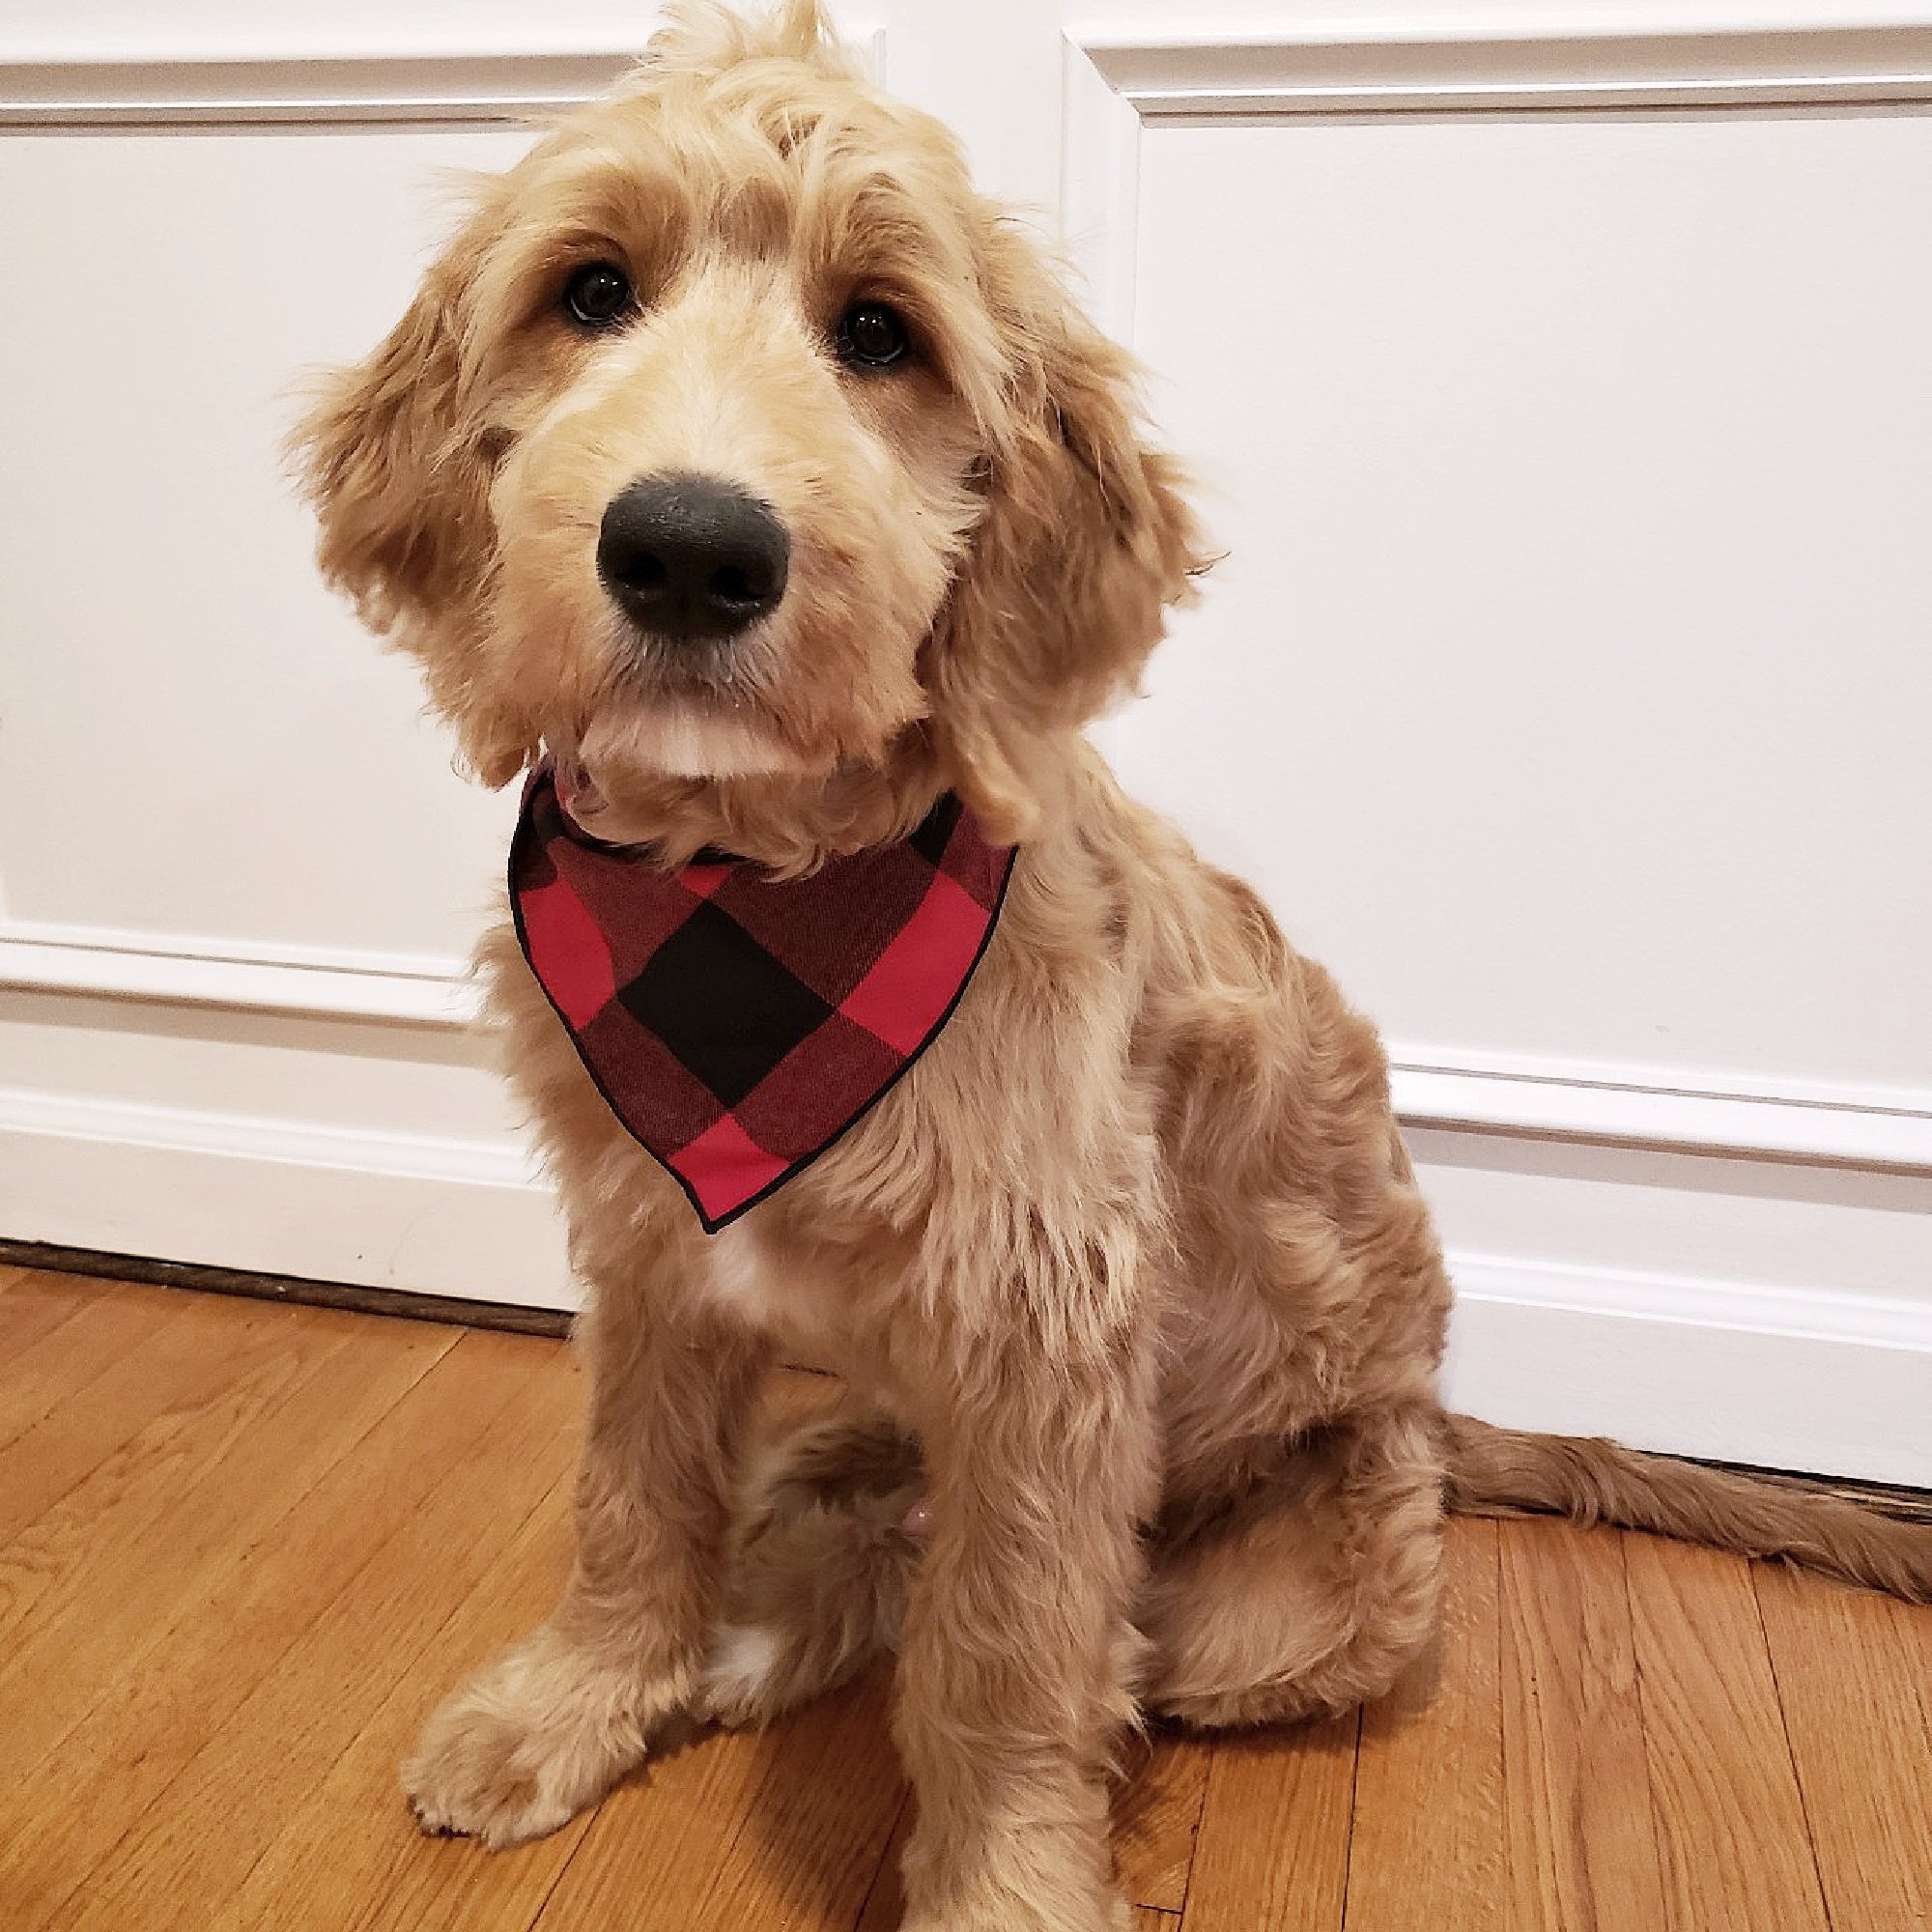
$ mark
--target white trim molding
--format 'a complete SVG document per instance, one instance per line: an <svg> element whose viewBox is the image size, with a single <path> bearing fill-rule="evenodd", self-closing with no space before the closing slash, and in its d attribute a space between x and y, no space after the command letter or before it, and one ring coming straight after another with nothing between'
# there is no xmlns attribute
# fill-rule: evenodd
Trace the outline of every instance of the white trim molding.
<svg viewBox="0 0 1932 1932"><path fill-rule="evenodd" d="M1390 1047L1392 1092L1397 1116L1411 1125L1713 1153L1743 1154L1875 1169L1932 1172L1932 1093L1774 1075L1739 1076L1662 1067L1396 1044ZM463 960L440 954L398 954L203 939L111 929L0 920L0 990L38 993L444 1030L473 1027L481 1018L480 994Z"/></svg>
<svg viewBox="0 0 1932 1932"><path fill-rule="evenodd" d="M266 124L521 122L582 103L607 91L638 59L635 51L177 60L118 59L0 63L0 128L121 128Z"/></svg>
<svg viewBox="0 0 1932 1932"><path fill-rule="evenodd" d="M162 1151L194 1152L386 1177L550 1193L538 1177L533 1154L522 1142L510 1138L435 1136L247 1114L234 1115L89 1096L0 1088L0 1130Z"/></svg>
<svg viewBox="0 0 1932 1932"><path fill-rule="evenodd" d="M1131 340L1140 137L1147 127L1166 123L1283 121L1313 117L1766 109L1874 109L1932 101L1932 20L1903 23L1838 23L1689 32L1570 31L1486 33L1474 30L1151 37L1067 32L1063 43L1062 236L1086 275L1096 316L1111 332Z"/></svg>
<svg viewBox="0 0 1932 1932"><path fill-rule="evenodd" d="M1265 38L1198 37L1153 40L1094 36L1073 43L1114 92L1130 102L1141 120L1260 116L1699 107L1895 104L1932 99L1932 24L1870 24L1701 32L1555 32L1531 35L1448 34L1271 35Z"/></svg>
<svg viewBox="0 0 1932 1932"><path fill-rule="evenodd" d="M478 1015L478 997L464 961L439 954L398 954L219 940L17 921L0 921L0 989L268 1012L298 1017L382 1021L441 1029L469 1027Z"/></svg>
<svg viewBox="0 0 1932 1932"><path fill-rule="evenodd" d="M1747 1078L1668 1068L1391 1045L1391 1084L1396 1112L1406 1123L1530 1137L1748 1155L1889 1170L1932 1171L1932 1094L1911 1089L1826 1083L1791 1076Z"/></svg>
<svg viewBox="0 0 1932 1932"><path fill-rule="evenodd" d="M185 128L247 125L524 124L548 118L607 93L639 59L652 25L652 9L640 13L638 44L627 47L462 47L425 51L218 51L156 55L82 53L69 60L0 58L0 129ZM877 28L849 36L882 78L885 61L885 30Z"/></svg>

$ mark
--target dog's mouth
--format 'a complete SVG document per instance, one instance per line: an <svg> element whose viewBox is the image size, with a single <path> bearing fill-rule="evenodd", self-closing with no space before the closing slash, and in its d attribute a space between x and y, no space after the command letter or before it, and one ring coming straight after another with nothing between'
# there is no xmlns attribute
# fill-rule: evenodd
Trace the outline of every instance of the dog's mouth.
<svg viewBox="0 0 1932 1932"><path fill-rule="evenodd" d="M731 637L678 637L621 622L615 639L616 669L611 679L611 700L639 704L676 703L740 709L751 699L765 662L763 627Z"/></svg>
<svg viewBox="0 0 1932 1932"><path fill-rule="evenodd" d="M798 748L757 702L704 696L640 695L627 688L608 693L578 735L549 741L559 801L572 819L589 836L612 843L639 842L651 835L638 827L660 800L664 781L703 781L823 776L837 767L836 753L815 757Z"/></svg>

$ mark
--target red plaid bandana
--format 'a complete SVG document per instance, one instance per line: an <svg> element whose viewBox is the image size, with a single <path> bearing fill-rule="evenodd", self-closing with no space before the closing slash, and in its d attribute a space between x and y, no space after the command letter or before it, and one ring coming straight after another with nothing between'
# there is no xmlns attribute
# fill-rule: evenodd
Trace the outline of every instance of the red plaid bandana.
<svg viewBox="0 0 1932 1932"><path fill-rule="evenodd" d="M751 863L727 859L666 870L641 852L592 841L566 816L547 768L527 785L508 865L511 902L521 948L598 1088L624 1127L678 1180L707 1232L716 1232L811 1162L876 1102L940 1033L988 945L1005 895L1015 848L991 846L961 801L948 794L907 840L837 859L806 878L776 882Z"/></svg>

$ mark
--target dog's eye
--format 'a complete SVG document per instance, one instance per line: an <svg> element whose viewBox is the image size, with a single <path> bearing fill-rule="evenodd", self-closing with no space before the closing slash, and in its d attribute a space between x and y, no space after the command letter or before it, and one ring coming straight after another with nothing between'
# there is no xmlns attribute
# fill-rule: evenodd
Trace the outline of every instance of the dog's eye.
<svg viewBox="0 0 1932 1932"><path fill-rule="evenodd" d="M587 329L606 329L624 318L634 305L634 293L629 278L622 270L610 262L595 262L574 271L563 291L563 305L571 320Z"/></svg>
<svg viewBox="0 0 1932 1932"><path fill-rule="evenodd" d="M910 345L906 325L896 311L883 302L871 300L855 303L839 319L835 341L839 356L848 363L865 368L886 368L897 362L908 353Z"/></svg>

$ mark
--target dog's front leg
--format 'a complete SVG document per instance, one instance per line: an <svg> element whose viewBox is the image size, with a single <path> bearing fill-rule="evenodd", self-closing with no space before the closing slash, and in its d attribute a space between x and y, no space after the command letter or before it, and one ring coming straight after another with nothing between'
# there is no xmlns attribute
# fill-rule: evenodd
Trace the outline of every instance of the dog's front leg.
<svg viewBox="0 0 1932 1932"><path fill-rule="evenodd" d="M1128 1619L1141 1570L1140 1525L1156 1502L1158 1461L1147 1348L1132 1309L1132 1242L1116 1236L1088 1240L1034 1265L987 1332L936 1347L921 1421L928 1472L929 1539L908 1611L898 1667L895 1735L916 1793L917 1826L905 1854L906 1932L1099 1932L1129 1923L1111 1880L1105 1783L1111 1747L1132 1714L1139 1643Z"/></svg>
<svg viewBox="0 0 1932 1932"><path fill-rule="evenodd" d="M405 1790L425 1830L473 1834L497 1849L550 1833L602 1795L644 1756L654 1732L693 1699L723 1559L730 1469L754 1385L758 1356L748 1338L721 1327L648 1274L596 1285L578 1337L590 1381L590 1408L576 1492L577 1555L572 1578L553 1617L511 1651L460 1686L432 1717L403 1775Z"/></svg>

